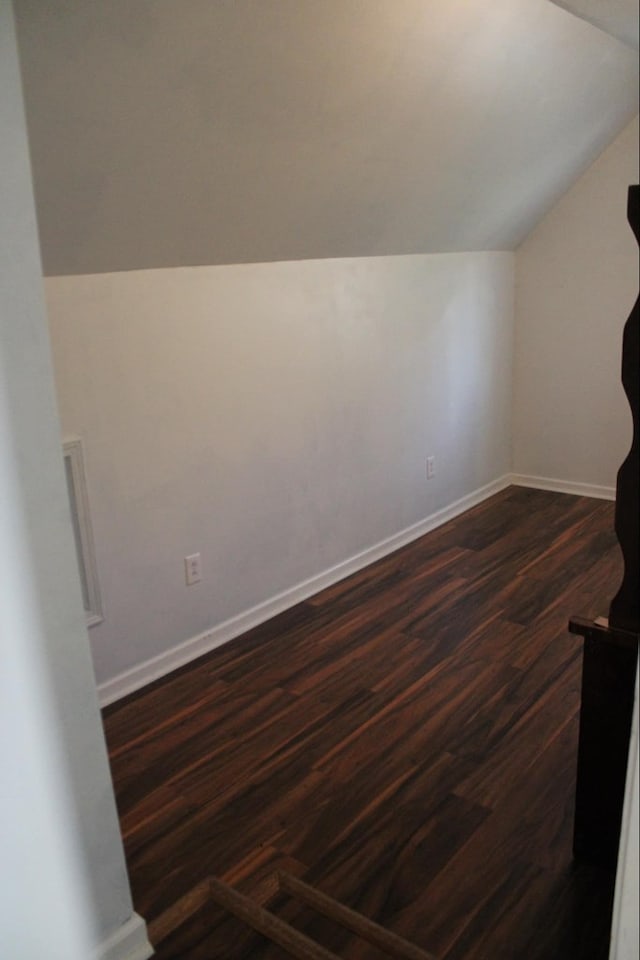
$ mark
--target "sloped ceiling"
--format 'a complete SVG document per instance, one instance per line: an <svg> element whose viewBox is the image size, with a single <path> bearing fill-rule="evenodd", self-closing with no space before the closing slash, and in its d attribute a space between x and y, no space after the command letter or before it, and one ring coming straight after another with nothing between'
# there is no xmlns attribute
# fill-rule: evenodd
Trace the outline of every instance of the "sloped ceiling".
<svg viewBox="0 0 640 960"><path fill-rule="evenodd" d="M547 0L94 0L15 0L44 266L47 274L89 273L153 267L292 259L514 248L555 201L637 111L637 53Z"/></svg>
<svg viewBox="0 0 640 960"><path fill-rule="evenodd" d="M639 46L639 36L640 8L637 0L551 0L556 4L579 16L627 44L638 50Z"/></svg>

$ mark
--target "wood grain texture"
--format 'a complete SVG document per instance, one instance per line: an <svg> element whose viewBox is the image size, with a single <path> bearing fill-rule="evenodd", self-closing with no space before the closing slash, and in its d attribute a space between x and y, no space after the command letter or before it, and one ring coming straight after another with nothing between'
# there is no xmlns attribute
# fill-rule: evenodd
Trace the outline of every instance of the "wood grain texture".
<svg viewBox="0 0 640 960"><path fill-rule="evenodd" d="M512 487L466 514L105 711L105 724L136 909L151 922L209 875L217 875L340 957L356 960L380 956L373 947L279 891L273 877L280 871L294 875L443 960L604 960L607 955L614 872L571 861L582 641L567 632L568 618L578 610L588 616L603 614L623 570L609 502ZM275 960L287 954L211 905L199 911L163 944L157 960Z"/></svg>
<svg viewBox="0 0 640 960"><path fill-rule="evenodd" d="M231 887L215 878L209 880L211 896L215 901L249 925L283 948L292 956L301 960L340 960L337 957L267 910L255 904L253 900L237 892Z"/></svg>
<svg viewBox="0 0 640 960"><path fill-rule="evenodd" d="M609 621L611 626L640 634L640 387L640 296L638 296L624 327L621 370L622 383L629 405L633 423L632 445L617 474L615 528L624 558L624 568L622 582L609 607ZM628 221L640 245L640 185L629 187L628 198Z"/></svg>
<svg viewBox="0 0 640 960"><path fill-rule="evenodd" d="M609 627L607 619L590 620L571 618L570 631L584 638L580 719L574 827L574 854L577 859L595 863L616 865L617 861L625 795L627 765L632 724L639 634Z"/></svg>
<svg viewBox="0 0 640 960"><path fill-rule="evenodd" d="M308 905L319 913L335 921L353 932L362 939L372 944L397 960L434 960L433 956L365 917L341 904L295 877L285 872L279 872L278 877L280 888Z"/></svg>

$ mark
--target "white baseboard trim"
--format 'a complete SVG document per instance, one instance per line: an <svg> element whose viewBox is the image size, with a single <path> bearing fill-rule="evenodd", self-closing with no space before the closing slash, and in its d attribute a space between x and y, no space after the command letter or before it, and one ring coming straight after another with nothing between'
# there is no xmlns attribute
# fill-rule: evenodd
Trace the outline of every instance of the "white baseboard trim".
<svg viewBox="0 0 640 960"><path fill-rule="evenodd" d="M147 960L153 956L154 951L147 937L146 923L137 913L133 913L129 920L99 945L94 952L94 960Z"/></svg>
<svg viewBox="0 0 640 960"><path fill-rule="evenodd" d="M517 474L511 474L511 481L513 485L569 494L608 500L615 500L615 487L611 487L542 477Z"/></svg>
<svg viewBox="0 0 640 960"><path fill-rule="evenodd" d="M315 594L440 526L509 486L512 482L511 475L505 475L467 495L435 513L317 575L294 586L201 634L179 644L163 653L136 666L99 685L98 689L101 706L106 706L139 689L220 646Z"/></svg>

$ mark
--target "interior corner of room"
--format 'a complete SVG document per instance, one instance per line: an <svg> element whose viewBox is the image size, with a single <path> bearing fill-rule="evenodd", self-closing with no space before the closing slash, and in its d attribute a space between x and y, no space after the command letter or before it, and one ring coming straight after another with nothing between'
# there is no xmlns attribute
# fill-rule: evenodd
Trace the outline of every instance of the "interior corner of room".
<svg viewBox="0 0 640 960"><path fill-rule="evenodd" d="M621 323L633 301L636 279L634 242L625 220L626 191L638 164L638 120L634 118L514 251L400 255L186 267L46 277L45 289L63 434L83 438L98 572L106 617L90 634L102 702L110 702L344 576L508 482L613 499L616 471L630 443L631 421L619 378ZM202 582L186 587L182 559L195 553L202 557ZM427 480L428 458L433 456L434 475Z"/></svg>
<svg viewBox="0 0 640 960"><path fill-rule="evenodd" d="M52 782L50 811L42 804L43 825L59 817L70 849L81 846L93 896L105 905L87 938L100 943L100 960L149 955L144 923L132 908L98 711L422 536L511 485L614 500L617 470L631 442L631 416L620 382L621 331L638 292L637 246L626 221L627 187L638 180L637 13L626 0L601 4L539 0L421 0L201 3L102 2L15 0L0 9L1 201L8 214L0 256L6 313L6 445L0 448L0 478L15 501L15 516L0 514L15 550L15 571L6 577L8 637L22 623L29 640L10 660L25 696L25 745L36 727L51 731L33 741L33 782ZM24 567L39 598L31 607L17 572ZM70 775L59 783L52 758ZM59 856L56 828L48 855Z"/></svg>

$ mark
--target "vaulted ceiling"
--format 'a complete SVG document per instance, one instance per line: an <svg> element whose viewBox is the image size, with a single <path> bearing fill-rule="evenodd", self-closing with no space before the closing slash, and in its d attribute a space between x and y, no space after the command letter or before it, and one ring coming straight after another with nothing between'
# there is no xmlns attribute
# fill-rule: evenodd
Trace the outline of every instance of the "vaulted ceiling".
<svg viewBox="0 0 640 960"><path fill-rule="evenodd" d="M637 112L637 51L546 0L124 0L15 0L44 266L47 274L89 273L151 267L310 258L515 248L553 203Z"/></svg>
<svg viewBox="0 0 640 960"><path fill-rule="evenodd" d="M639 46L639 9L638 0L551 0L556 4L572 12L616 37L623 42L638 50Z"/></svg>

